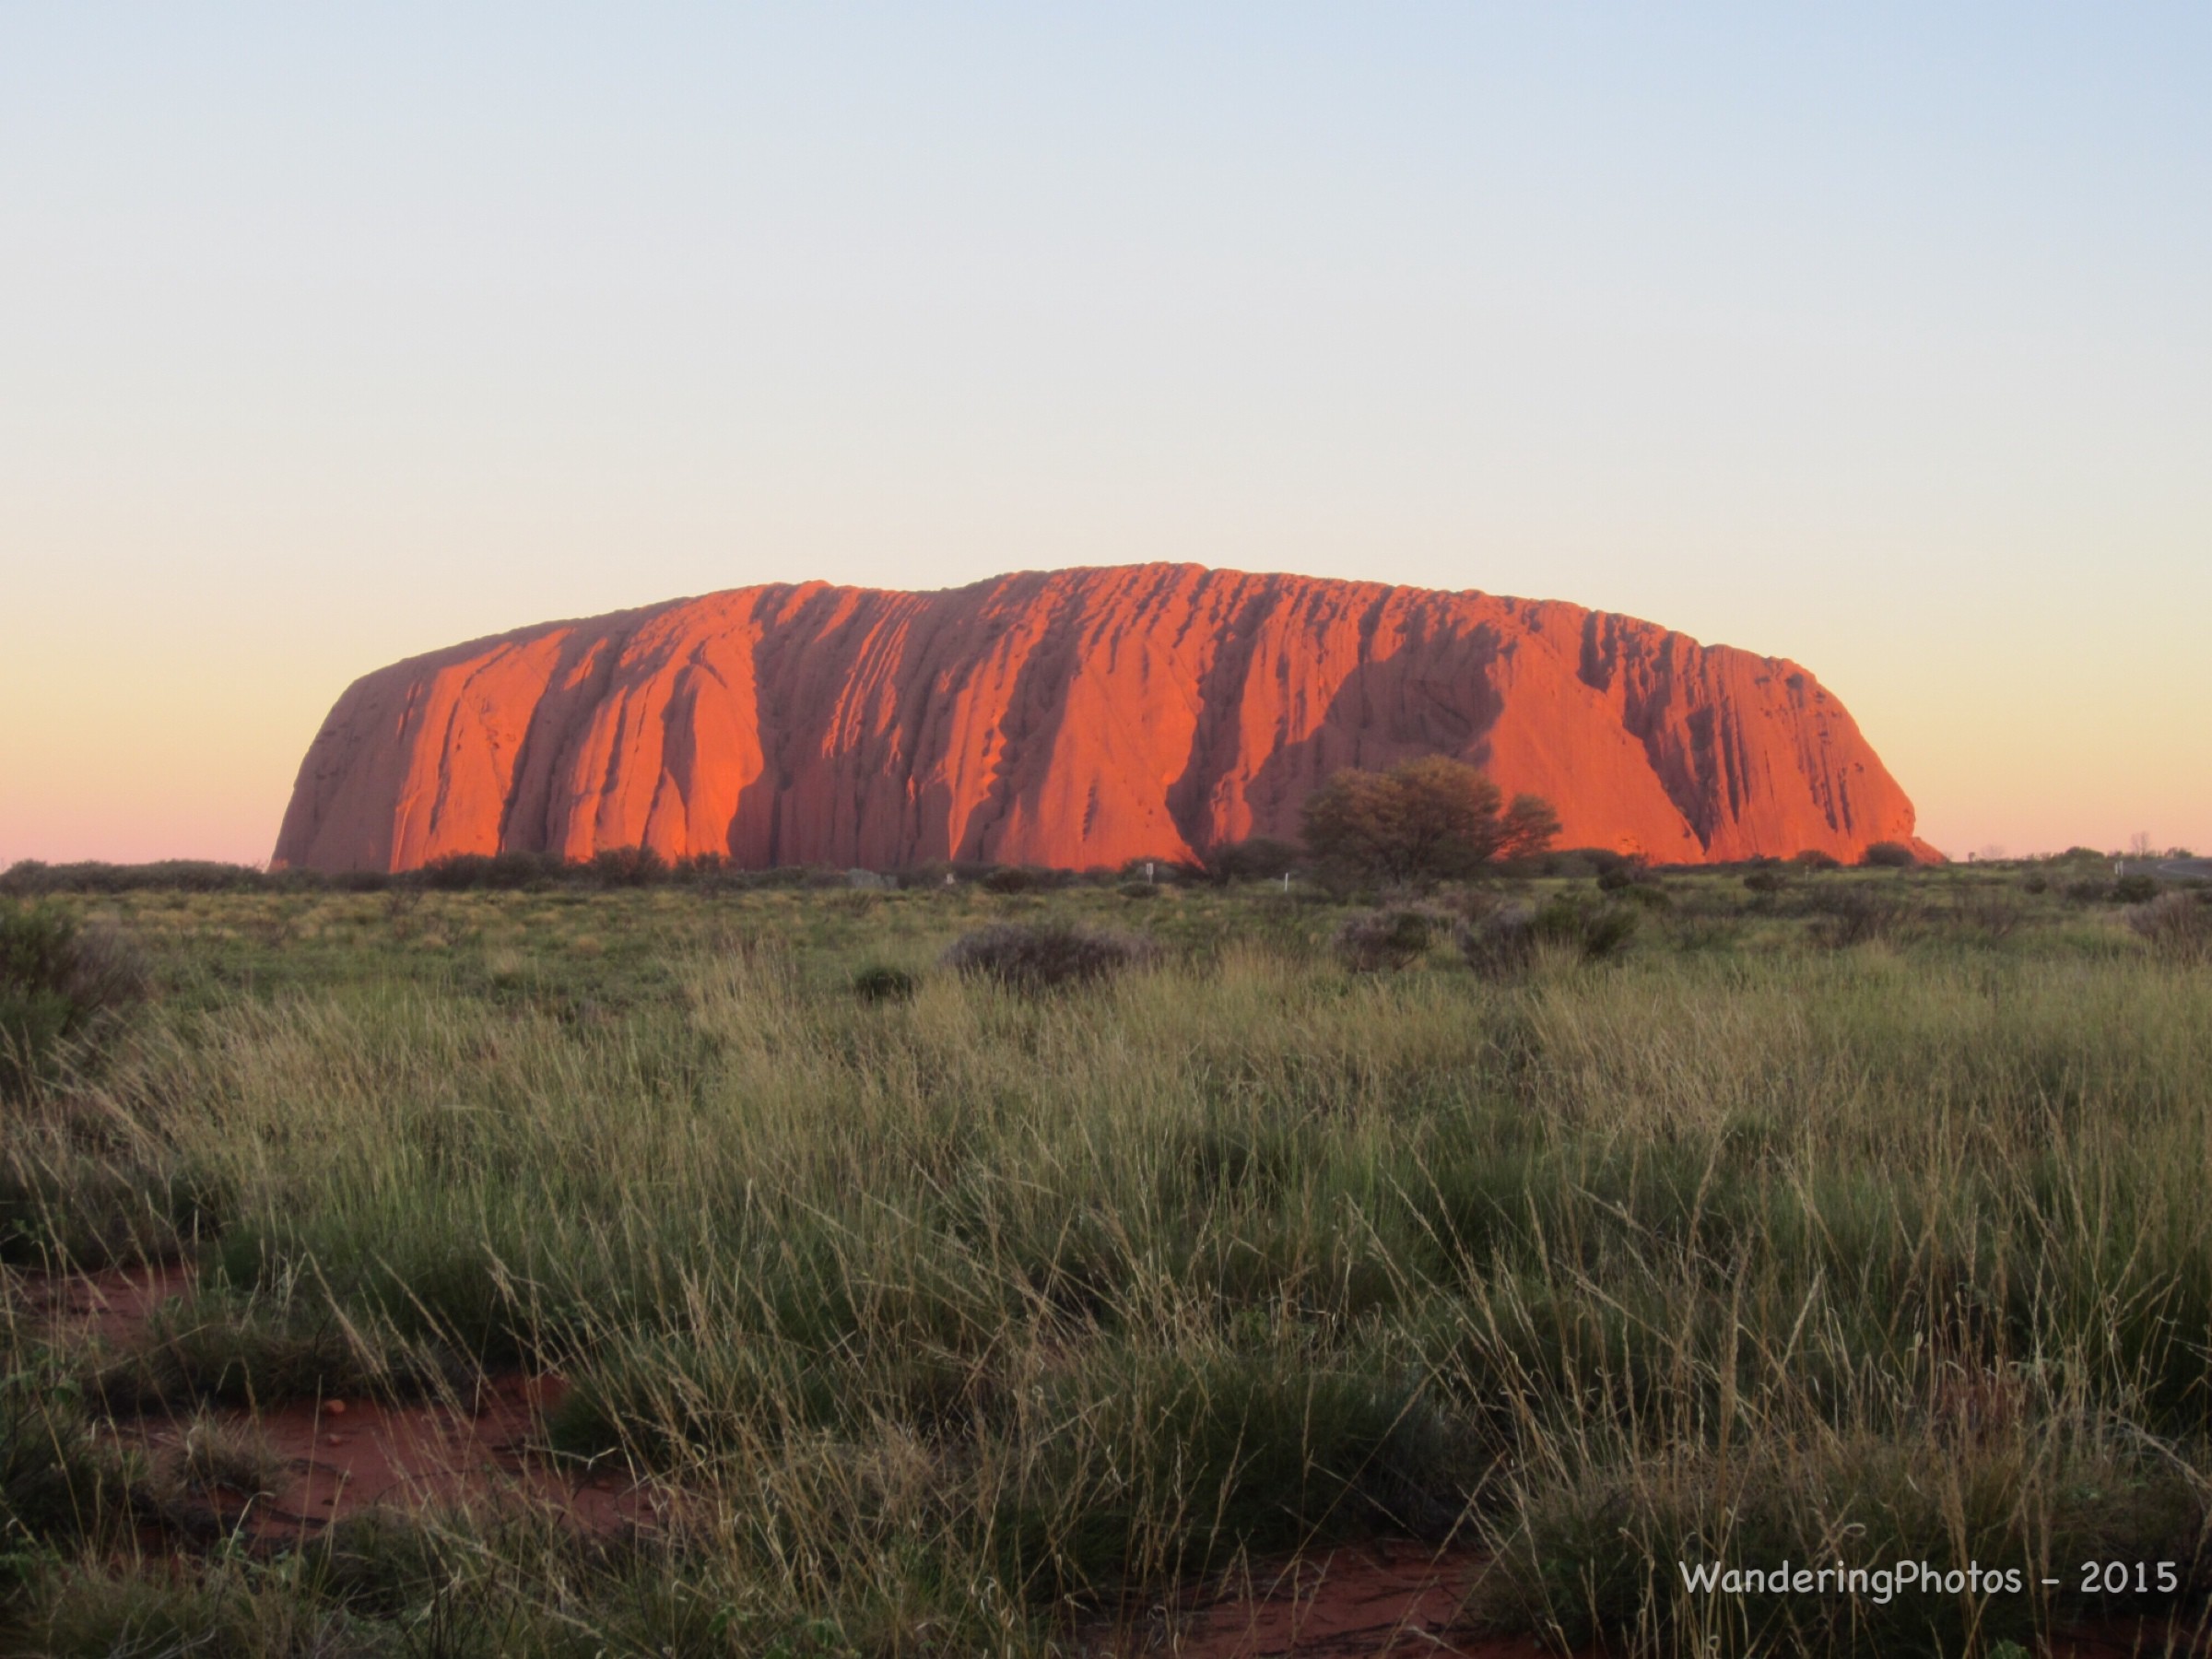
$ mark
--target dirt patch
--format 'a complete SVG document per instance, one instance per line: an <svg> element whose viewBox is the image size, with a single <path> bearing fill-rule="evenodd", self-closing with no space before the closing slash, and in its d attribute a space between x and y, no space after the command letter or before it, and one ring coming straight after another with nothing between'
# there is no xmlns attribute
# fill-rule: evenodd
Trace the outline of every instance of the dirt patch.
<svg viewBox="0 0 2212 1659"><path fill-rule="evenodd" d="M659 1492L616 1467L554 1460L543 1452L540 1431L544 1412L559 1398L557 1378L488 1378L472 1401L389 1403L362 1399L298 1404L258 1413L216 1412L204 1420L248 1426L287 1473L263 1491L252 1494L219 1488L196 1494L232 1533L258 1541L295 1540L370 1508L488 1513L523 1508L556 1514L583 1531L604 1534L653 1526L663 1516ZM181 1464L189 1420L142 1418L117 1428L161 1465Z"/></svg>
<svg viewBox="0 0 2212 1659"><path fill-rule="evenodd" d="M242 1540L275 1543L299 1538L368 1509L488 1512L522 1507L556 1514L588 1533L606 1534L655 1525L665 1514L662 1489L636 1481L618 1463L554 1459L544 1447L543 1418L559 1405L567 1386L559 1376L507 1374L486 1377L465 1394L418 1401L334 1398L252 1411L214 1407L190 1416L161 1413L116 1419L111 1426L119 1440L146 1453L159 1470L182 1471L190 1465L185 1443L194 1431L235 1431L254 1444L265 1468L256 1491L176 1475L186 1502ZM18 1302L62 1344L97 1338L113 1348L127 1348L145 1339L154 1314L194 1295L197 1277L188 1265L171 1265L23 1277L18 1287Z"/></svg>
<svg viewBox="0 0 2212 1659"><path fill-rule="evenodd" d="M187 1264L169 1263L110 1268L88 1273L27 1273L20 1276L17 1295L29 1316L45 1323L53 1337L64 1342L97 1337L115 1347L128 1347L143 1335L153 1315L170 1302L189 1300L196 1286L196 1271Z"/></svg>

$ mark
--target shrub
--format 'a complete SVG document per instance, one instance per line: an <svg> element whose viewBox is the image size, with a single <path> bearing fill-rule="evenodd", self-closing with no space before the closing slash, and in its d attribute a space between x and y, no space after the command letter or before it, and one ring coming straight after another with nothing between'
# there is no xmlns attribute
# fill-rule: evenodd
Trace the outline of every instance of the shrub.
<svg viewBox="0 0 2212 1659"><path fill-rule="evenodd" d="M983 878L982 885L990 892L1000 894L1018 894L1031 891L1041 885L1038 873L1021 866L1006 866L993 869Z"/></svg>
<svg viewBox="0 0 2212 1659"><path fill-rule="evenodd" d="M1277 880L1303 867L1308 861L1304 849L1291 842L1275 838L1258 836L1211 850L1206 856L1204 869L1208 878L1222 884L1241 880Z"/></svg>
<svg viewBox="0 0 2212 1659"><path fill-rule="evenodd" d="M1609 959L1624 951L1637 931L1641 921L1636 910L1618 905L1567 906L1572 914L1558 914L1563 901L1556 900L1538 915L1539 929L1545 928L1547 912L1555 913L1549 934L1578 949L1584 961L1594 962Z"/></svg>
<svg viewBox="0 0 2212 1659"><path fill-rule="evenodd" d="M1908 868L1917 862L1911 847L1900 841L1884 841L1872 843L1865 849L1860 861L1863 866L1880 868Z"/></svg>
<svg viewBox="0 0 2212 1659"><path fill-rule="evenodd" d="M2150 902L2159 895L2160 888L2157 878L2149 875L2137 873L2122 876L2112 886L2110 897L2115 902L2138 905Z"/></svg>
<svg viewBox="0 0 2212 1659"><path fill-rule="evenodd" d="M115 894L149 890L169 890L202 893L267 890L276 882L320 885L321 878L309 872L286 871L271 874L253 866L197 860L169 860L139 865L119 865L93 862L54 865L25 859L0 874L0 894L32 899L61 892Z"/></svg>
<svg viewBox="0 0 2212 1659"><path fill-rule="evenodd" d="M2164 894L2133 911L2127 919L2130 926L2160 959L2186 966L2212 964L2212 900L2206 894L2174 891Z"/></svg>
<svg viewBox="0 0 2212 1659"><path fill-rule="evenodd" d="M1335 935L1334 949L1339 960L1351 971L1366 973L1400 971L1427 953L1444 920L1437 912L1418 906L1398 906L1367 912L1347 919Z"/></svg>
<svg viewBox="0 0 2212 1659"><path fill-rule="evenodd" d="M485 888L513 889L540 886L563 878L572 869L555 854L510 850L493 854L469 853L452 854L424 865L406 878L412 885L442 891Z"/></svg>
<svg viewBox="0 0 2212 1659"><path fill-rule="evenodd" d="M1122 898L1132 900L1147 900L1156 897L1160 889L1160 884L1140 880L1121 881L1114 889Z"/></svg>
<svg viewBox="0 0 2212 1659"><path fill-rule="evenodd" d="M0 1093L19 1091L38 1077L48 1075L68 1047L94 1039L146 994L146 972L139 957L122 936L108 930L82 927L60 911L17 905L0 912Z"/></svg>
<svg viewBox="0 0 2212 1659"><path fill-rule="evenodd" d="M1601 868L1596 877L1596 886L1601 891L1618 893L1641 886L1656 887L1660 878L1641 857L1631 857Z"/></svg>
<svg viewBox="0 0 2212 1659"><path fill-rule="evenodd" d="M1947 918L1955 931L1980 936L1983 941L1994 943L2014 935L2023 919L2022 906L2017 897L2005 888L1971 888L1955 895Z"/></svg>
<svg viewBox="0 0 2212 1659"><path fill-rule="evenodd" d="M1896 894L1855 884L1822 896L1812 933L1816 941L1833 949L1895 936L1903 930L1911 908Z"/></svg>
<svg viewBox="0 0 2212 1659"><path fill-rule="evenodd" d="M1830 854L1818 849L1804 849L1794 855L1790 862L1803 869L1819 871L1833 870L1841 867L1840 861Z"/></svg>
<svg viewBox="0 0 2212 1659"><path fill-rule="evenodd" d="M1089 930L1061 923L998 924L964 935L946 950L944 965L964 975L982 977L1017 990L1036 993L1103 980L1125 969L1147 964L1157 957L1157 948L1148 941L1114 933Z"/></svg>
<svg viewBox="0 0 2212 1659"><path fill-rule="evenodd" d="M483 854L453 854L427 863L409 874L409 887L442 891L474 889L489 884L490 856Z"/></svg>
<svg viewBox="0 0 2212 1659"><path fill-rule="evenodd" d="M650 848L631 846L601 850L590 862L589 872L592 879L603 887L641 887L665 881L669 874L668 865L658 853Z"/></svg>
<svg viewBox="0 0 2212 1659"><path fill-rule="evenodd" d="M1784 877L1777 871L1770 868L1761 868L1749 873L1743 877L1743 885L1749 891L1763 895L1771 895L1783 889L1785 885Z"/></svg>
<svg viewBox="0 0 2212 1659"><path fill-rule="evenodd" d="M2050 884L2047 877L2039 871L2028 875L2022 883L2023 890L2031 895L2041 895L2047 891Z"/></svg>
<svg viewBox="0 0 2212 1659"><path fill-rule="evenodd" d="M1522 904L1500 906L1483 917L1461 925L1454 939L1471 969L1487 977L1500 977L1527 967L1547 945L1570 953L1589 963L1611 959L1623 951L1639 928L1641 917L1637 910L1618 903L1587 903L1561 894L1538 908Z"/></svg>
<svg viewBox="0 0 2212 1659"><path fill-rule="evenodd" d="M1501 977L1524 968L1533 959L1538 941L1534 926L1535 908L1524 902L1497 907L1488 914L1462 924L1454 932L1454 941L1470 968L1484 977Z"/></svg>
<svg viewBox="0 0 2212 1659"><path fill-rule="evenodd" d="M852 988L858 1000L871 1004L909 1000L920 987L917 975L900 968L882 964L871 964L859 970L853 977Z"/></svg>

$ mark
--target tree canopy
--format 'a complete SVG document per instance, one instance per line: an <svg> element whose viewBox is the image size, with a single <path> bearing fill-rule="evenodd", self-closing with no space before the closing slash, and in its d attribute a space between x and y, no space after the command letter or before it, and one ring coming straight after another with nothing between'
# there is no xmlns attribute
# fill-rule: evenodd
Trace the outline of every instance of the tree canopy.
<svg viewBox="0 0 2212 1659"><path fill-rule="evenodd" d="M1516 794L1509 805L1497 785L1478 769L1444 757L1431 756L1401 763L1384 774L1348 769L1335 773L1306 803L1302 825L1307 846L1326 869L1350 878L1418 885L1469 876L1500 860L1543 852L1559 833L1559 818L1548 802L1532 794Z"/></svg>

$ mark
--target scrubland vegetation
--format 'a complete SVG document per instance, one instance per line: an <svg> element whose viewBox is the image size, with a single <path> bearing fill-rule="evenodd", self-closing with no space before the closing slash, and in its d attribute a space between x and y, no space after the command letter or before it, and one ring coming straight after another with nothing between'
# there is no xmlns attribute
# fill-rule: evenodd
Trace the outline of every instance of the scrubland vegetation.
<svg viewBox="0 0 2212 1659"><path fill-rule="evenodd" d="M887 891L701 882L501 889L134 887L23 900L6 925L100 942L73 984L142 987L77 1019L27 991L0 1150L0 1650L76 1654L914 1654L1130 1650L1174 1586L1325 1540L1401 1534L1480 1560L1465 1625L1624 1654L2000 1654L2081 1621L2148 1616L2145 1652L2199 1628L2212 1575L2212 900L2182 888L2125 900L2106 865L2043 865L1534 874L1420 893L1332 893L1293 884L929 882ZM665 1492L654 1524L608 1535L518 1504L367 1514L280 1548L207 1524L189 1489L266 1485L248 1409L348 1394L462 1398L481 1374L520 1370L566 1378L542 1453ZM2022 1568L2022 1593L1790 1595L1688 1592L1676 1564L1886 1566ZM33 1294L55 1270L183 1261L199 1291L124 1340L61 1335ZM177 1466L153 1462L117 1425L156 1409L193 1424ZM2083 1593L2083 1563L2173 1563L2172 1588Z"/></svg>

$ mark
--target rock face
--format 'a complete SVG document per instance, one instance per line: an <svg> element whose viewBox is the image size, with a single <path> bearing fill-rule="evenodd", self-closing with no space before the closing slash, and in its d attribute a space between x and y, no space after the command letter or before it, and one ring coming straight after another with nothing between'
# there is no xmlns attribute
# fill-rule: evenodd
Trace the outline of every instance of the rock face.
<svg viewBox="0 0 2212 1659"><path fill-rule="evenodd" d="M1304 797L1334 771L1441 752L1485 767L1505 790L1540 793L1559 811L1562 845L1599 845L1679 864L1819 850L1849 861L1877 840L1912 841L1914 810L1839 702L1799 666L1571 605L1164 564L1008 575L957 590L921 594L781 583L523 629L413 658L370 674L343 693L303 760L274 855L278 865L323 870L411 868L449 854L528 849L582 859L608 847L647 846L670 858L713 852L747 866L801 864L889 868L947 858L1086 868L1145 857L1178 860L1256 833L1295 839Z"/></svg>

